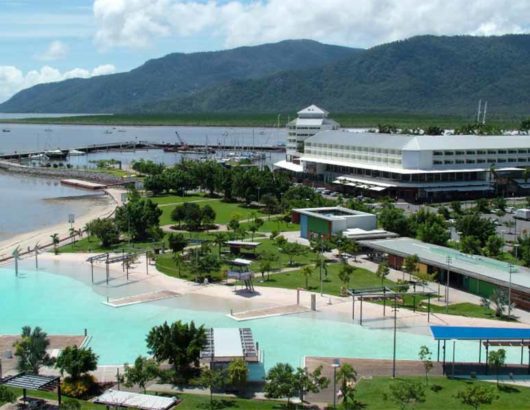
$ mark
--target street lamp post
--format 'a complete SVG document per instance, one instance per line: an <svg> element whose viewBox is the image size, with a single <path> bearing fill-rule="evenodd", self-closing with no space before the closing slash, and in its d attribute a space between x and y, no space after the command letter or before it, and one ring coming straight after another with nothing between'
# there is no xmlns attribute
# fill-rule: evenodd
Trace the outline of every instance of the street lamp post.
<svg viewBox="0 0 530 410"><path fill-rule="evenodd" d="M394 295L394 322L393 343L393 360L392 373L392 377L395 378L396 374L396 351L397 343L396 345L397 339L397 295Z"/></svg>
<svg viewBox="0 0 530 410"><path fill-rule="evenodd" d="M450 267L452 260L451 256L448 255L446 258L447 266L447 270L446 287L445 291L446 301L446 313L448 312L449 300L449 294L450 274Z"/></svg>
<svg viewBox="0 0 530 410"><path fill-rule="evenodd" d="M508 318L511 318L512 302L511 298L512 280L512 272L513 274L516 270L516 269L511 263L509 266L509 279L508 298Z"/></svg>
<svg viewBox="0 0 530 410"><path fill-rule="evenodd" d="M336 385L336 373L337 369L339 366L339 364L337 360L336 359L332 365L333 371L333 409L336 409L336 400L337 396Z"/></svg>
<svg viewBox="0 0 530 410"><path fill-rule="evenodd" d="M323 247L322 234L319 235L320 243L320 282L321 298L323 295Z"/></svg>

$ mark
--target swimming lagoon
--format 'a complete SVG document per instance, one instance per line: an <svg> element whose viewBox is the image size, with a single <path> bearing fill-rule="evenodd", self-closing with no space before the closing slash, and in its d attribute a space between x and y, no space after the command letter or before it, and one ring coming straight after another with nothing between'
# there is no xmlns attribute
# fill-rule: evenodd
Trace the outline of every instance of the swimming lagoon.
<svg viewBox="0 0 530 410"><path fill-rule="evenodd" d="M86 266L78 267L74 274L74 266L47 261L39 272L31 268L32 260L21 261L22 268L16 278L12 265L0 268L0 334L18 334L23 325L40 326L49 334L82 335L86 327L90 338L89 345L100 357L99 363L103 365L120 365L134 360L138 354L147 354L145 338L150 328L166 321L194 321L207 327L250 327L264 354L264 370L268 369L278 362L287 362L295 366L300 366L305 356L351 357L364 358L391 358L393 342L392 329L372 329L354 324L346 317L316 313L277 317L241 322L234 321L226 315L233 306L233 301L191 294L163 301L114 308L103 304L107 296L114 297L124 294L127 285L116 283L107 288L104 284L102 272L97 273L99 282L94 285L90 285L90 268ZM407 331L397 331L397 359L416 359L420 346L427 344L436 357L436 345L431 336L412 333ZM478 356L478 347L476 343L459 342L456 351L456 360L476 360ZM509 352L509 360L518 363L518 351ZM452 356L451 346L448 345L448 361ZM138 289L144 285L137 283ZM81 279L79 271L84 272Z"/></svg>

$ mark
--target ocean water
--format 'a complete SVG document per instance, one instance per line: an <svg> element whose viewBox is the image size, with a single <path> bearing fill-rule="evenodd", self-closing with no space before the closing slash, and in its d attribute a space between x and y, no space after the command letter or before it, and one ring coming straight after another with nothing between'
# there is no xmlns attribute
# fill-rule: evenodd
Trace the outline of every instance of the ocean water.
<svg viewBox="0 0 530 410"><path fill-rule="evenodd" d="M0 129L10 130L7 132L0 132L0 153L47 150L60 148L65 149L83 147L94 144L136 141L148 141L154 143L179 143L176 131L184 141L188 143L214 146L219 144L236 146L248 149L254 145L273 145L286 142L287 130L283 128L204 127L178 126L146 126L142 127L122 126L117 127L105 126L53 125L13 124L1 124Z"/></svg>
<svg viewBox="0 0 530 410"><path fill-rule="evenodd" d="M91 338L90 345L100 357L100 364L115 365L131 362L138 355L147 353L145 338L150 328L166 321L194 321L207 327L250 327L264 354L264 371L278 362L287 362L299 367L305 355L317 356L371 358L391 358L393 342L392 330L372 329L352 323L346 316L317 313L277 317L241 322L236 322L225 315L232 309L238 309L245 305L245 300L238 302L197 295L179 297L168 300L134 305L118 308L109 307L103 303L107 297L115 297L130 293L143 293L147 290L139 277L135 278L139 282L125 285L125 281L115 272L109 286L105 285L103 268L95 268L95 285L90 284L90 265L58 262L41 264L42 270L34 271L32 257L21 262L20 277L15 277L13 265L0 268L0 334L17 334L24 325L39 326L50 334L66 334L81 335L86 327ZM430 336L410 333L400 330L397 335L397 359L416 359L420 346L427 345L436 353L436 344ZM478 360L478 344L470 342L457 342L456 360ZM509 361L517 363L519 359L519 349L513 349L508 356ZM448 345L447 361L452 359L452 347Z"/></svg>
<svg viewBox="0 0 530 410"><path fill-rule="evenodd" d="M55 179L39 178L13 174L0 173L0 208L3 212L0 221L0 240L7 239L17 234L28 232L64 222L66 227L68 220L68 215L72 213L78 216L87 212L95 204L103 204L103 199L97 194L92 191L77 189L60 184L59 180ZM56 199L66 197L83 197L82 199ZM91 199L83 198L87 195L92 195Z"/></svg>

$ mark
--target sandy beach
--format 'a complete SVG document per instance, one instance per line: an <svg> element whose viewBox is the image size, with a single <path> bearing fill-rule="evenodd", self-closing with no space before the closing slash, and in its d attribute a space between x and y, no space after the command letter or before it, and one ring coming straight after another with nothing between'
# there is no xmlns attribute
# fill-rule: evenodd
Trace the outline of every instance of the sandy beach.
<svg viewBox="0 0 530 410"><path fill-rule="evenodd" d="M255 294L250 294L225 284L200 284L177 278L168 276L158 271L152 262L149 266L149 275L146 274L145 258L143 255L129 271L131 285L130 290L126 291L126 296L162 291L168 291L183 295L199 295L227 301L230 308L226 313L253 310L259 310L283 306L288 307L297 304L297 290L266 287L259 287L259 277L255 281ZM520 316L520 322L509 322L489 319L473 318L444 314L430 314L430 322L427 321L427 313L400 308L397 313L398 327L405 331L423 334L430 334L429 325L436 325L510 327L527 327L530 323L527 315ZM310 309L311 301L311 295L316 294L316 315L328 316L337 319L352 322L352 298L339 297L300 290L300 304ZM373 328L389 328L393 326L393 313L390 306L386 306L386 316L383 316L383 305L364 301L363 306L363 325ZM70 264L86 266L87 273L91 266L86 260L91 254L67 254L55 255L49 253L41 255L41 259L51 260L57 262L63 261ZM126 279L120 263L110 265L111 275L116 278ZM355 323L359 323L359 303L357 299ZM104 270L104 263L99 263L99 268Z"/></svg>
<svg viewBox="0 0 530 410"><path fill-rule="evenodd" d="M69 237L69 232L70 226L66 223L53 225L37 230L20 234L0 242L0 260L11 256L12 252L19 246L22 252L26 252L28 248L33 249L37 242L42 247L49 247L51 243L50 235L57 233L62 241ZM97 218L102 218L110 216L121 203L121 194L125 190L113 188L105 189L106 195L106 200L94 204L87 213L76 217L75 223L73 224L74 228L79 229L84 227L90 221Z"/></svg>

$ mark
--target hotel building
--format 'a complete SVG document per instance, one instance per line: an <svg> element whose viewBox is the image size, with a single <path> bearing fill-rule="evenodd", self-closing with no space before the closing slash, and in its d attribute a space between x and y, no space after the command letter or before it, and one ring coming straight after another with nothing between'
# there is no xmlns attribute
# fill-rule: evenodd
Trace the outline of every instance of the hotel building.
<svg viewBox="0 0 530 410"><path fill-rule="evenodd" d="M440 136L418 135L384 134L343 130L324 130L304 139L296 164L288 159L274 165L313 179L338 185L344 190L359 194L385 195L419 201L446 200L456 197L467 198L500 194L525 193L530 187L530 182L523 177L525 168L530 167L530 135L501 136L447 135Z"/></svg>

